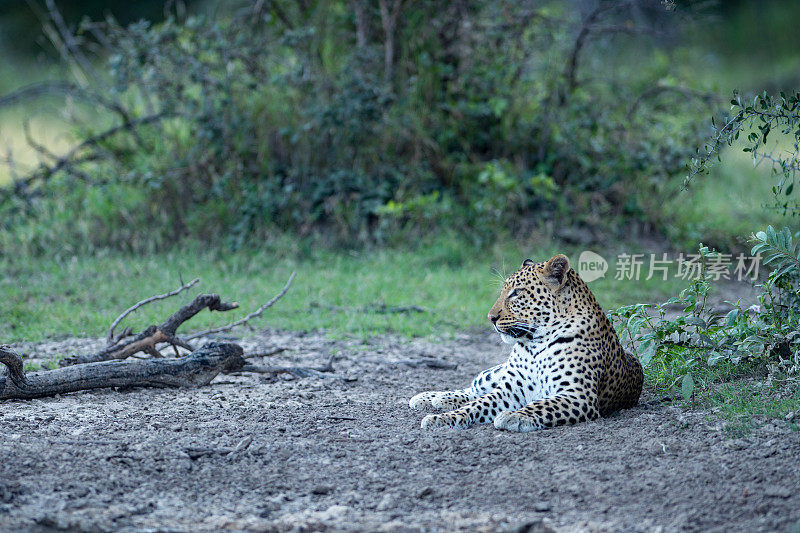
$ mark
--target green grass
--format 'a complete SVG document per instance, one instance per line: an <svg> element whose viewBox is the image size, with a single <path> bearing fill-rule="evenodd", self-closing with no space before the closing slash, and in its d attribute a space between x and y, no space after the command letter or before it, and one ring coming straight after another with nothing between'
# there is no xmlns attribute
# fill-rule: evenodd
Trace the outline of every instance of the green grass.
<svg viewBox="0 0 800 533"><path fill-rule="evenodd" d="M677 350L667 358L656 358L645 369L645 384L658 394L676 397L684 408L703 408L711 411L714 418L723 421L724 430L728 436L734 438L746 436L764 424L776 420L796 430L800 430L800 390L793 381L787 382L776 380L769 384L765 379L767 374L764 361L744 360L735 364L729 361L720 361L711 366L706 364L702 353L690 350ZM690 399L684 400L681 396L682 379L687 372L691 373L695 386ZM784 419L790 412L797 413L791 420Z"/></svg>
<svg viewBox="0 0 800 533"><path fill-rule="evenodd" d="M761 425L772 420L778 420L780 424L785 424L796 431L800 430L800 388L793 386L769 386L760 381L750 380L721 383L701 393L698 398L702 406L713 410L717 416L725 421L725 430L730 436L737 437L746 436ZM784 418L790 413L797 413L790 421Z"/></svg>
<svg viewBox="0 0 800 533"><path fill-rule="evenodd" d="M579 252L542 245L525 248L512 244L480 248L444 239L415 250L329 251L302 247L291 250L285 247L234 252L193 246L167 253L145 256L110 253L99 256L56 259L3 258L0 263L3 275L0 285L5 300L0 320L4 342L24 340L35 341L62 335L103 336L110 322L125 308L150 295L166 292L180 286L180 281L200 277L202 283L181 296L145 307L132 316L127 323L137 329L164 319L181 304L200 292L216 292L240 303L241 309L221 316L202 312L186 326L195 329L241 317L278 292L294 269L298 274L288 294L253 325L302 331L324 329L332 335L354 335L363 337L390 332L406 336L446 337L460 331L487 326L486 314L496 298L504 275L513 272L526 257L545 259L564 250L575 260ZM605 279L590 284L605 309L642 300L662 299L677 288L675 281L614 281L612 270ZM368 307L384 304L388 306L422 306L429 312L377 314ZM345 310L333 310L326 306L340 306Z"/></svg>

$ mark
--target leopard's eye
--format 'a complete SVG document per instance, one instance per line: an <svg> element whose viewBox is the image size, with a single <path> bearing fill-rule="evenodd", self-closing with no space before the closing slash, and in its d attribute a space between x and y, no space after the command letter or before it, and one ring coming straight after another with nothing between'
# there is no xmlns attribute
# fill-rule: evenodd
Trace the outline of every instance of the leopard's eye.
<svg viewBox="0 0 800 533"><path fill-rule="evenodd" d="M508 297L509 299L518 296L520 292L518 289L513 289L509 292Z"/></svg>

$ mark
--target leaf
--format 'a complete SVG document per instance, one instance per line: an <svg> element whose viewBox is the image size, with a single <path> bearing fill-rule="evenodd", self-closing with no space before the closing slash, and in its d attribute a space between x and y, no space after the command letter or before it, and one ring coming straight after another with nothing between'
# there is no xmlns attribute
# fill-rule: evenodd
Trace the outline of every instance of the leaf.
<svg viewBox="0 0 800 533"><path fill-rule="evenodd" d="M682 381L681 390L684 399L688 401L691 397L694 391L695 384L691 374L687 373L684 377Z"/></svg>
<svg viewBox="0 0 800 533"><path fill-rule="evenodd" d="M739 311L738 309L733 309L728 313L726 318L726 322L728 326L734 326L738 317Z"/></svg>
<svg viewBox="0 0 800 533"><path fill-rule="evenodd" d="M767 240L769 243L773 243L776 241L777 235L777 234L773 226L769 225L768 225L766 230Z"/></svg>
<svg viewBox="0 0 800 533"><path fill-rule="evenodd" d="M700 340L707 346L715 347L716 345L711 338L707 335L700 333L696 334Z"/></svg>
<svg viewBox="0 0 800 533"><path fill-rule="evenodd" d="M685 318L685 324L687 325L700 327L707 328L707 324L706 321L699 317L694 316L690 316Z"/></svg>
<svg viewBox="0 0 800 533"><path fill-rule="evenodd" d="M641 355L641 363L643 367L647 367L650 363L652 359L655 354L656 344L652 343Z"/></svg>

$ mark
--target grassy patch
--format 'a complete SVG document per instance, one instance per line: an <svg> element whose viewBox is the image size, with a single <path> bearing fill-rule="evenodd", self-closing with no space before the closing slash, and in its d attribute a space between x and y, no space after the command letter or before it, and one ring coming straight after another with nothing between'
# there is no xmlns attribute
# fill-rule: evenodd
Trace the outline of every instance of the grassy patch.
<svg viewBox="0 0 800 533"><path fill-rule="evenodd" d="M771 189L778 179L773 173L767 160L754 167L751 155L734 146L726 151L721 162L717 162L709 175L695 177L688 190L677 192L670 202L665 205L665 213L669 213L672 220L669 238L680 247L691 249L701 242L726 251L739 240L739 248L749 249L744 243L751 233L758 231L770 224L776 227L793 226L797 223L791 216L783 214L773 207L776 201ZM785 144L775 147L776 153L789 148Z"/></svg>
<svg viewBox="0 0 800 533"><path fill-rule="evenodd" d="M725 421L725 431L732 436L737 437L745 436L764 423L776 419L792 428L796 431L800 429L800 388L789 386L770 386L760 381L752 380L743 380L731 382L721 383L700 394L698 398L702 406L713 410L717 416Z"/></svg>
<svg viewBox="0 0 800 533"><path fill-rule="evenodd" d="M776 419L796 430L800 429L800 388L780 382L769 385L765 382L766 371L762 362L745 360L735 364L723 360L709 367L697 358L697 354L685 350L668 360L655 361L645 369L645 383L658 393L680 398L681 380L689 369L695 382L695 388L691 399L685 401L681 398L680 402L685 408L700 407L713 411L714 417L723 421L725 432L731 437L746 436L765 423ZM790 413L797 413L789 421L785 417Z"/></svg>
<svg viewBox="0 0 800 533"><path fill-rule="evenodd" d="M194 319L190 326L197 328L238 318L276 293L294 269L298 275L289 293L253 325L302 331L324 329L335 335L369 336L389 332L409 336L447 336L470 328L486 327L486 313L494 301L504 276L513 272L526 257L545 259L563 250L576 260L579 251L541 245L528 247L510 244L481 247L441 240L414 250L326 251L305 245L233 252L223 249L205 249L193 246L167 253L144 256L110 253L98 256L40 260L6 257L0 262L3 274L0 283L6 301L0 319L5 342L24 340L35 341L58 335L102 336L118 313L140 299L178 287L180 279L201 278L201 284L189 294L147 306L129 318L128 323L137 329L164 318L181 303L201 291L214 291L241 304L241 309L218 317L205 312ZM672 281L615 281L612 271L591 286L603 306L609 308L636 301L661 299L676 289ZM424 306L426 313L377 313L373 308L380 306Z"/></svg>

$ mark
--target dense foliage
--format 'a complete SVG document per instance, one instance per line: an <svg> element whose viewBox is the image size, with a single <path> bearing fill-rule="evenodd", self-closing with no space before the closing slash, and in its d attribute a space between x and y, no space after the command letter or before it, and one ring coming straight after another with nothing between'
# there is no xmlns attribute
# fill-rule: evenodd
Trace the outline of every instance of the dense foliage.
<svg viewBox="0 0 800 533"><path fill-rule="evenodd" d="M316 1L258 2L216 19L192 17L153 25L143 22L124 27L112 22L91 25L93 40L103 45L107 73L82 72L89 82L70 91L94 102L101 114L77 128L83 143L65 158L51 157L18 184L4 204L4 247L25 245L34 250L68 246L157 248L188 235L206 240L225 237L234 245L276 232L300 235L319 233L347 242L389 241L401 235L425 233L433 228L467 228L475 238L525 232L547 220L569 225L599 225L622 216L657 221L659 200L680 178L700 136L699 108L709 102L683 78L677 43L679 21L659 1L611 2L584 13L561 1L490 2ZM85 52L69 48L65 39L65 54L81 69Z"/></svg>

